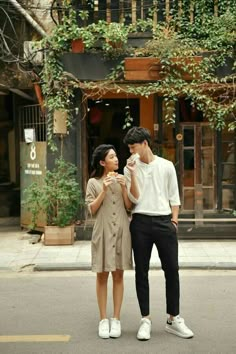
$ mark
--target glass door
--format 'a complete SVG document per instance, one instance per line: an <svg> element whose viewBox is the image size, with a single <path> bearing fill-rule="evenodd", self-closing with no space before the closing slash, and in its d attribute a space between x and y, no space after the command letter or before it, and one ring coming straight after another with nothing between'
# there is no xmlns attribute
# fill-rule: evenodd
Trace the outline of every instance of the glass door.
<svg viewBox="0 0 236 354"><path fill-rule="evenodd" d="M215 153L214 132L207 123L186 123L181 125L180 148L180 184L182 208L183 211L210 211L215 209Z"/></svg>

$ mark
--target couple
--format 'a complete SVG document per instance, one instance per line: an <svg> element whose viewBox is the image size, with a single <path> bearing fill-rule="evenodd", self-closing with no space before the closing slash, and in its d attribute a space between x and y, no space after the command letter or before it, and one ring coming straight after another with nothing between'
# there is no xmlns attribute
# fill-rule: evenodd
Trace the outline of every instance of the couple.
<svg viewBox="0 0 236 354"><path fill-rule="evenodd" d="M149 284L148 277L149 265L153 243L157 248L166 282L166 300L167 316L166 331L184 338L193 338L193 332L185 325L184 321L179 315L179 291L178 242L177 238L178 216L180 202L179 197L177 180L174 165L169 161L153 154L150 145L151 136L147 129L140 127L133 127L127 133L123 142L128 145L131 155L124 170L124 176L115 172L118 168L118 160L115 149L112 145L101 145L96 148L93 155L92 164L94 171L88 182L86 194L86 200L90 213L96 217L92 238L92 270L97 273L96 286L98 306L100 313L100 320L98 330L99 338L118 338L121 334L120 312L122 303L124 290L123 277L124 270L132 268L131 247L131 239L135 265L136 291L142 317L136 339L143 340L149 340L151 335L151 320L149 306ZM113 284L113 296L114 312L109 324L106 311L107 303L107 285L109 273L112 272ZM132 219L129 226L126 210L132 210Z"/></svg>

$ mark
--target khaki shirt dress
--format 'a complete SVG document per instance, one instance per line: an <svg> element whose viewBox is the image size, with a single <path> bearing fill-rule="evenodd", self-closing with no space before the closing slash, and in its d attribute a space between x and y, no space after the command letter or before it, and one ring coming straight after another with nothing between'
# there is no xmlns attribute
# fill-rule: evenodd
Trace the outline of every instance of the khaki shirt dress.
<svg viewBox="0 0 236 354"><path fill-rule="evenodd" d="M122 190L120 184L115 182L109 186L104 199L100 207L95 215L95 222L92 235L91 249L92 259L92 271L97 272L107 272L114 271L117 269L123 270L132 269L131 240L129 229L129 222L122 195ZM86 203L90 211L89 206L96 198L103 189L103 180L101 179L92 178L88 181L86 193Z"/></svg>

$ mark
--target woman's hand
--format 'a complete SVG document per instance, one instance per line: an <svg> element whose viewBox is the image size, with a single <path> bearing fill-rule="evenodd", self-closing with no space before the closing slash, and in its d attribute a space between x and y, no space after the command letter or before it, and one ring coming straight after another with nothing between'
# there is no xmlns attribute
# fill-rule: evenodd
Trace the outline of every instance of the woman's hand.
<svg viewBox="0 0 236 354"><path fill-rule="evenodd" d="M119 173L116 177L117 182L121 185L122 188L125 188L126 184L126 181L124 176L120 174Z"/></svg>
<svg viewBox="0 0 236 354"><path fill-rule="evenodd" d="M112 184L113 180L112 181L112 177L108 176L104 178L103 183L103 191L106 192L109 185Z"/></svg>

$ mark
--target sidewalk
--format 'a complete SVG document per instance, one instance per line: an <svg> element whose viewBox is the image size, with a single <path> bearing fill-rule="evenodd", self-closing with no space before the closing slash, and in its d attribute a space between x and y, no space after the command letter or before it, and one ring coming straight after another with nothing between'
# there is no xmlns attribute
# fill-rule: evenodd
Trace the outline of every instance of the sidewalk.
<svg viewBox="0 0 236 354"><path fill-rule="evenodd" d="M32 236L25 231L21 231L18 227L0 227L0 271L14 271L18 272L26 270L36 271L57 270L91 270L91 265L90 241L76 241L74 245L64 246L46 246L41 242L32 244ZM193 268L200 269L236 269L236 240L223 240L210 241L208 240L179 240L179 264L181 269L189 269ZM156 249L153 248L150 265L150 269L160 269L160 261Z"/></svg>

